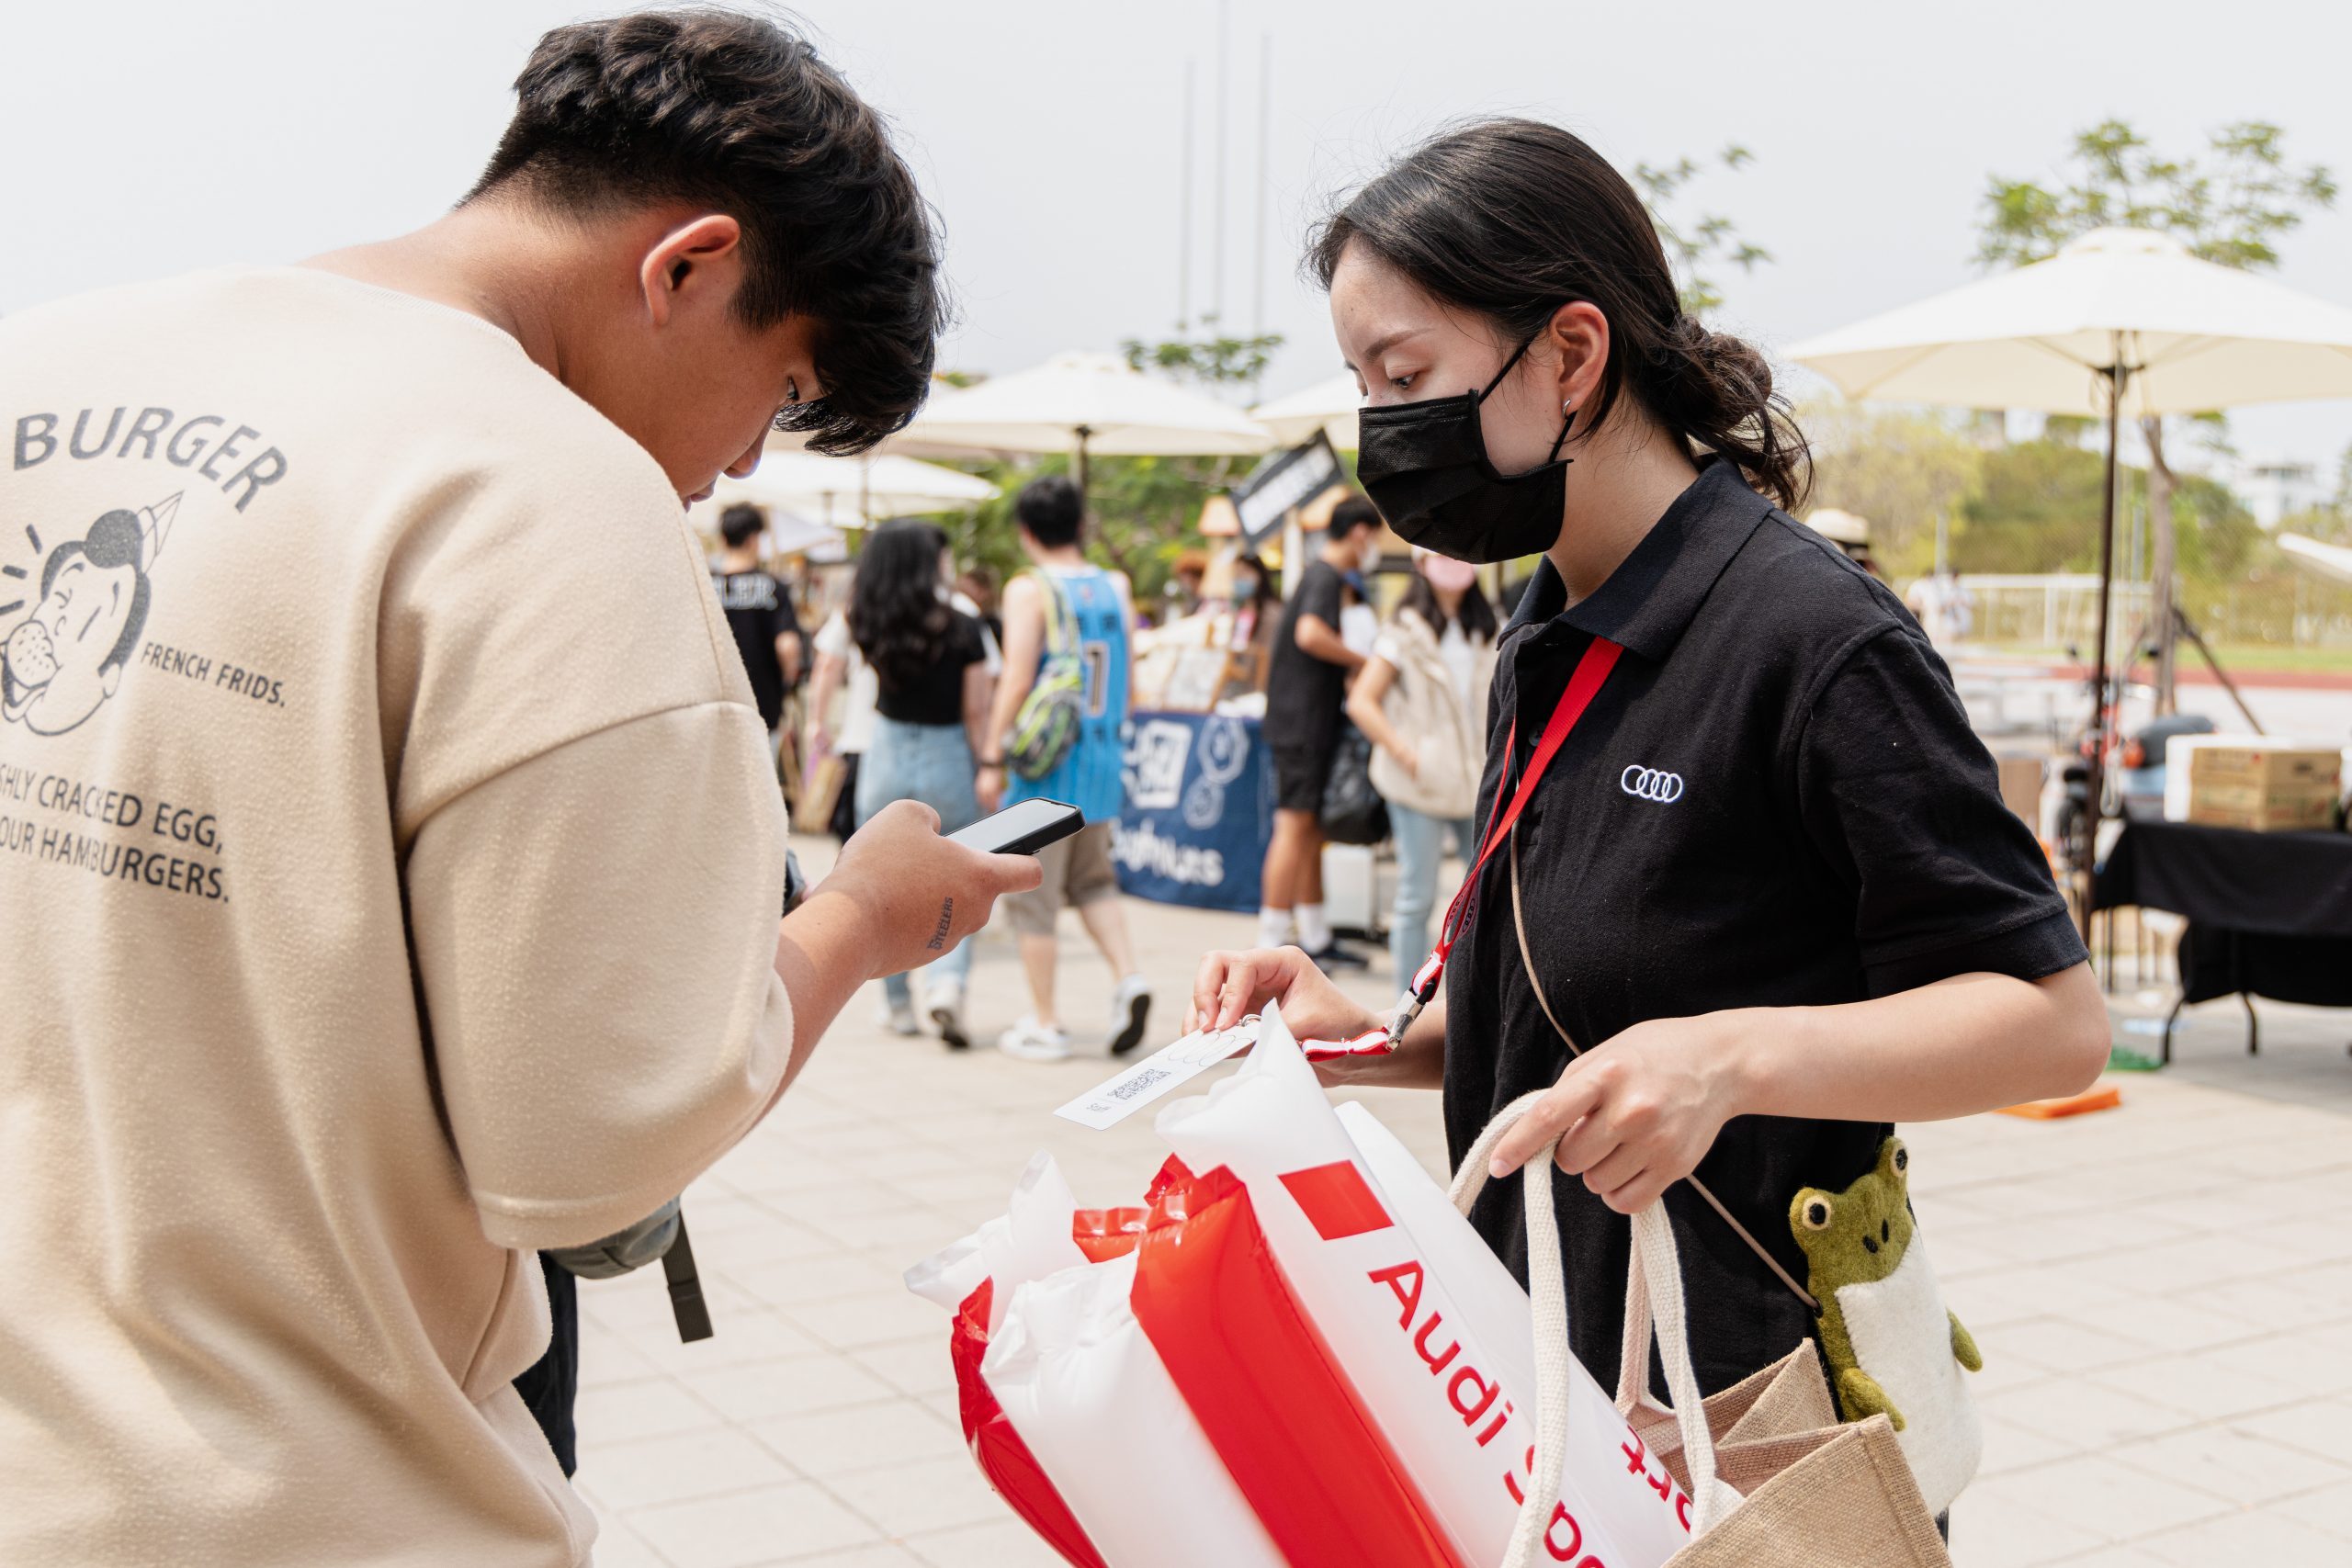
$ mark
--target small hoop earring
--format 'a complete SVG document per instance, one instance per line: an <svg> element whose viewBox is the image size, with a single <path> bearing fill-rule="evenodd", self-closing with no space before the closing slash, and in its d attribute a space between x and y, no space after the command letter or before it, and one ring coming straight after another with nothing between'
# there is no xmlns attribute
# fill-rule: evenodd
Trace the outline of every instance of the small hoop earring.
<svg viewBox="0 0 2352 1568"><path fill-rule="evenodd" d="M1563 403L1562 408L1562 412L1564 415L1573 412L1573 400L1567 400Z"/></svg>

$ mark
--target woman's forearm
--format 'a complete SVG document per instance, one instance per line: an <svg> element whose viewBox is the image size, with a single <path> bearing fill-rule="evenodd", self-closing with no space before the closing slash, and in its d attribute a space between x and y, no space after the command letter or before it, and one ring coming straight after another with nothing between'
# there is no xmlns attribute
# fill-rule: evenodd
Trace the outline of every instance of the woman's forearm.
<svg viewBox="0 0 2352 1568"><path fill-rule="evenodd" d="M2030 1100L2076 1093L2093 1080L2105 1064L2110 1042L2105 1006L2086 964L2031 983L1998 974L1972 973L1880 998L1835 1006L1732 1010L1707 1019L1724 1031L1732 1112L1833 1120L1911 1122L1954 1118Z"/></svg>
<svg viewBox="0 0 2352 1568"><path fill-rule="evenodd" d="M1387 720L1384 710L1384 698L1395 678L1394 668L1376 656L1368 660L1344 704L1347 716L1373 743L1400 759L1410 756L1413 750Z"/></svg>
<svg viewBox="0 0 2352 1568"><path fill-rule="evenodd" d="M1410 1026L1397 1050L1383 1055L1348 1057L1321 1065L1317 1072L1328 1088L1401 1088L1434 1089L1443 1087L1446 1001L1442 990Z"/></svg>

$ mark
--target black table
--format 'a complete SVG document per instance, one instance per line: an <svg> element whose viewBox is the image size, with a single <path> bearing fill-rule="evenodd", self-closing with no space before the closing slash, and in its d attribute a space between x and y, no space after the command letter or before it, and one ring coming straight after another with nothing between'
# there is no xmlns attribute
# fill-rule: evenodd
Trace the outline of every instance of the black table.
<svg viewBox="0 0 2352 1568"><path fill-rule="evenodd" d="M2259 1048L2251 996L2330 1007L2352 1007L2352 832L2262 833L2176 822L2136 820L2128 824L2093 875L2092 910L2134 906L2165 909L2188 919L2177 958L2183 993L2165 1021L2161 1058L2169 1063L2173 1028L2185 1004L2236 994L2246 1003L2249 1053Z"/></svg>

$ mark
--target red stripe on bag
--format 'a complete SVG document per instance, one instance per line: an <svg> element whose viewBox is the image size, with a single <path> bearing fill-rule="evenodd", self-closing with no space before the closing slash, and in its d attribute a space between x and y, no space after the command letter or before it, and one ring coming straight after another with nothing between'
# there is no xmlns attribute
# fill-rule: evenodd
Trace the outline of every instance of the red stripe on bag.
<svg viewBox="0 0 2352 1568"><path fill-rule="evenodd" d="M1352 1161L1343 1160L1280 1176L1280 1179L1320 1236L1328 1242L1389 1228L1394 1224Z"/></svg>
<svg viewBox="0 0 2352 1568"><path fill-rule="evenodd" d="M952 1359L957 1382L961 1423L967 1441L985 1476L1015 1513L1074 1568L1108 1568L1052 1483L1002 1411L981 1374L980 1364L988 1349L992 1282L985 1280L963 1303L951 1331Z"/></svg>
<svg viewBox="0 0 2352 1568"><path fill-rule="evenodd" d="M1440 1534L1430 1509L1354 1394L1279 1269L1241 1182L1221 1166L1159 1204L1141 1244L1131 1301L1135 1314L1203 1431L1291 1568L1464 1568Z"/></svg>

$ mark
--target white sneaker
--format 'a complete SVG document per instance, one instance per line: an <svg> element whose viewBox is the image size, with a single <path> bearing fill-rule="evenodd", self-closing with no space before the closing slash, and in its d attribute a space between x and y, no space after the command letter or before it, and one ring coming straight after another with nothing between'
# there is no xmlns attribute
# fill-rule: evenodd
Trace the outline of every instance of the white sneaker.
<svg viewBox="0 0 2352 1568"><path fill-rule="evenodd" d="M1057 1028L1047 1028L1038 1023L1034 1015L1023 1015L1016 1023L1000 1035L997 1044L1003 1054L1022 1060L1046 1062L1065 1060L1071 1055L1068 1033Z"/></svg>
<svg viewBox="0 0 2352 1568"><path fill-rule="evenodd" d="M906 1037L917 1036L921 1032L911 1002L893 1004L886 1001L876 1021L892 1034Z"/></svg>
<svg viewBox="0 0 2352 1568"><path fill-rule="evenodd" d="M971 1043L962 1022L963 998L961 988L949 982L937 982L927 987L927 1011L931 1021L948 1048L957 1051L968 1050Z"/></svg>
<svg viewBox="0 0 2352 1568"><path fill-rule="evenodd" d="M1152 998L1148 982L1140 975L1128 975L1115 988L1112 1003L1109 1044L1110 1055L1123 1056L1136 1048L1144 1037Z"/></svg>

